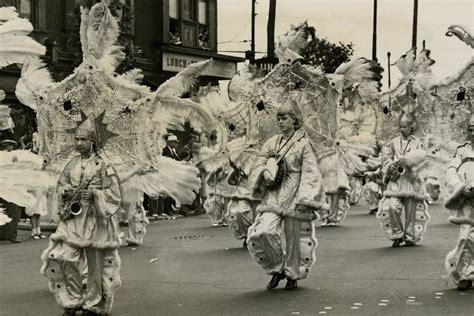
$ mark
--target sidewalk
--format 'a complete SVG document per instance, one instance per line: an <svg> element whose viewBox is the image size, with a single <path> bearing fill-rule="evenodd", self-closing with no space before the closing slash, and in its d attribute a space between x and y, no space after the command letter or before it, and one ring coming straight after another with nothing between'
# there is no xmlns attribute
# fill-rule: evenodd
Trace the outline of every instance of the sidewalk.
<svg viewBox="0 0 474 316"><path fill-rule="evenodd" d="M156 216L147 216L149 222L154 222L168 220L177 220L181 218L201 215L203 213L196 213L188 216L178 215L172 216L168 215L162 216L164 215ZM57 229L57 225L49 216L45 216L44 219L42 217L41 226L41 230L47 232L53 232ZM27 230L27 231L31 230L31 225L29 219L21 219L18 225L18 230ZM129 225L126 223L120 223L120 226L125 227Z"/></svg>

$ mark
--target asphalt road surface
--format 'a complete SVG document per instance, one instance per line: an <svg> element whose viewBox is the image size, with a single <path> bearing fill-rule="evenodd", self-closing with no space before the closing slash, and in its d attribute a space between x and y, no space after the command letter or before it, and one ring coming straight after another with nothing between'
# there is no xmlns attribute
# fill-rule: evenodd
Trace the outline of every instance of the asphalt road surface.
<svg viewBox="0 0 474 316"><path fill-rule="evenodd" d="M474 290L459 292L446 274L444 263L445 256L455 245L458 233L458 227L447 222L449 212L440 205L432 205L429 210L432 217L424 241L417 247L391 248L391 244L384 236L374 215L369 215L362 205L353 207L345 221L338 227L326 227L317 229L318 242L317 259L309 278L299 282L299 288L293 291L284 291L282 283L279 289L267 291L265 287L270 278L251 258L241 242L234 239L227 227L212 228L206 216L191 217L172 221L161 221L150 224L144 246L133 248L125 246L120 249L122 261L121 273L122 284L116 295L111 315L359 315L474 315ZM61 311L48 289L47 282L39 273L41 251L47 247L47 240L36 241L29 238L29 232L23 230L19 237L25 241L20 244L0 243L0 315L61 315Z"/></svg>

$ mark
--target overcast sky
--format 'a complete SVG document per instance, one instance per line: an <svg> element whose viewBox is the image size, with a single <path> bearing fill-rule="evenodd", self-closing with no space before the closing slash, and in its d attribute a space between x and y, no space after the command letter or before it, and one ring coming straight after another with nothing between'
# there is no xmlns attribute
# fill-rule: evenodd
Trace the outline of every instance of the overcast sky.
<svg viewBox="0 0 474 316"><path fill-rule="evenodd" d="M276 24L275 37L286 32L291 24L297 25L305 20L317 30L317 36L325 38L332 42L354 43L354 57L372 57L372 30L373 0L277 0ZM454 73L473 55L473 50L455 37L445 37L445 32L450 25L456 24L465 26L470 32L474 34L474 0L419 0L418 27L418 47L422 47L422 41L426 39L426 47L432 51L431 56L437 63L432 67L436 76L444 77ZM378 0L378 25L377 58L386 70L388 50L392 53L392 62L411 48L411 42L413 11L413 0ZM250 43L237 42L251 39L251 0L218 0L218 33L219 51L229 55L243 56L243 54L234 54L224 51L244 51L250 49ZM266 28L268 17L269 0L258 0L256 7L256 51L266 52ZM392 83L396 82L401 74L392 67ZM387 86L385 71L384 82L384 90Z"/></svg>

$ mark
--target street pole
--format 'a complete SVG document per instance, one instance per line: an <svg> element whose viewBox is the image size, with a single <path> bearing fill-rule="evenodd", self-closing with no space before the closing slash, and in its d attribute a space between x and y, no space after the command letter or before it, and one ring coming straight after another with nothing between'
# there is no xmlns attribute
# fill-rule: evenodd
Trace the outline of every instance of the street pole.
<svg viewBox="0 0 474 316"><path fill-rule="evenodd" d="M252 1L252 5L251 24L251 58L250 60L252 64L255 59L255 17L256 15L255 10L255 6L256 0L250 0Z"/></svg>
<svg viewBox="0 0 474 316"><path fill-rule="evenodd" d="M413 22L412 37L412 48L415 48L415 54L416 56L417 37L417 31L418 13L418 0L414 0Z"/></svg>
<svg viewBox="0 0 474 316"><path fill-rule="evenodd" d="M389 52L387 52L387 60L388 66L387 64L388 74L388 86L390 90L391 84L391 65L390 61L391 53Z"/></svg>
<svg viewBox="0 0 474 316"><path fill-rule="evenodd" d="M267 55L270 59L274 57L275 45L275 39L274 41L275 35L275 27L276 5L276 0L270 0L269 3L269 14L267 28Z"/></svg>
<svg viewBox="0 0 474 316"><path fill-rule="evenodd" d="M373 22L373 31L372 50L372 59L373 61L377 61L377 18L377 0L374 0Z"/></svg>

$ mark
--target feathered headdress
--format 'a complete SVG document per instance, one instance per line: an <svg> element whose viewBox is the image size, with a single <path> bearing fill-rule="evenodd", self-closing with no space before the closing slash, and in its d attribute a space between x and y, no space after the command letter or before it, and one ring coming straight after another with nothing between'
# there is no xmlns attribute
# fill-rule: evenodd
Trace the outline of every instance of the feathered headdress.
<svg viewBox="0 0 474 316"><path fill-rule="evenodd" d="M290 63L296 60L304 58L300 54L302 50L306 47L309 37L315 38L315 31L314 27L310 27L306 21L297 26L291 25L290 29L287 33L283 35L278 37L278 42L275 49L275 54L278 58L280 63Z"/></svg>

